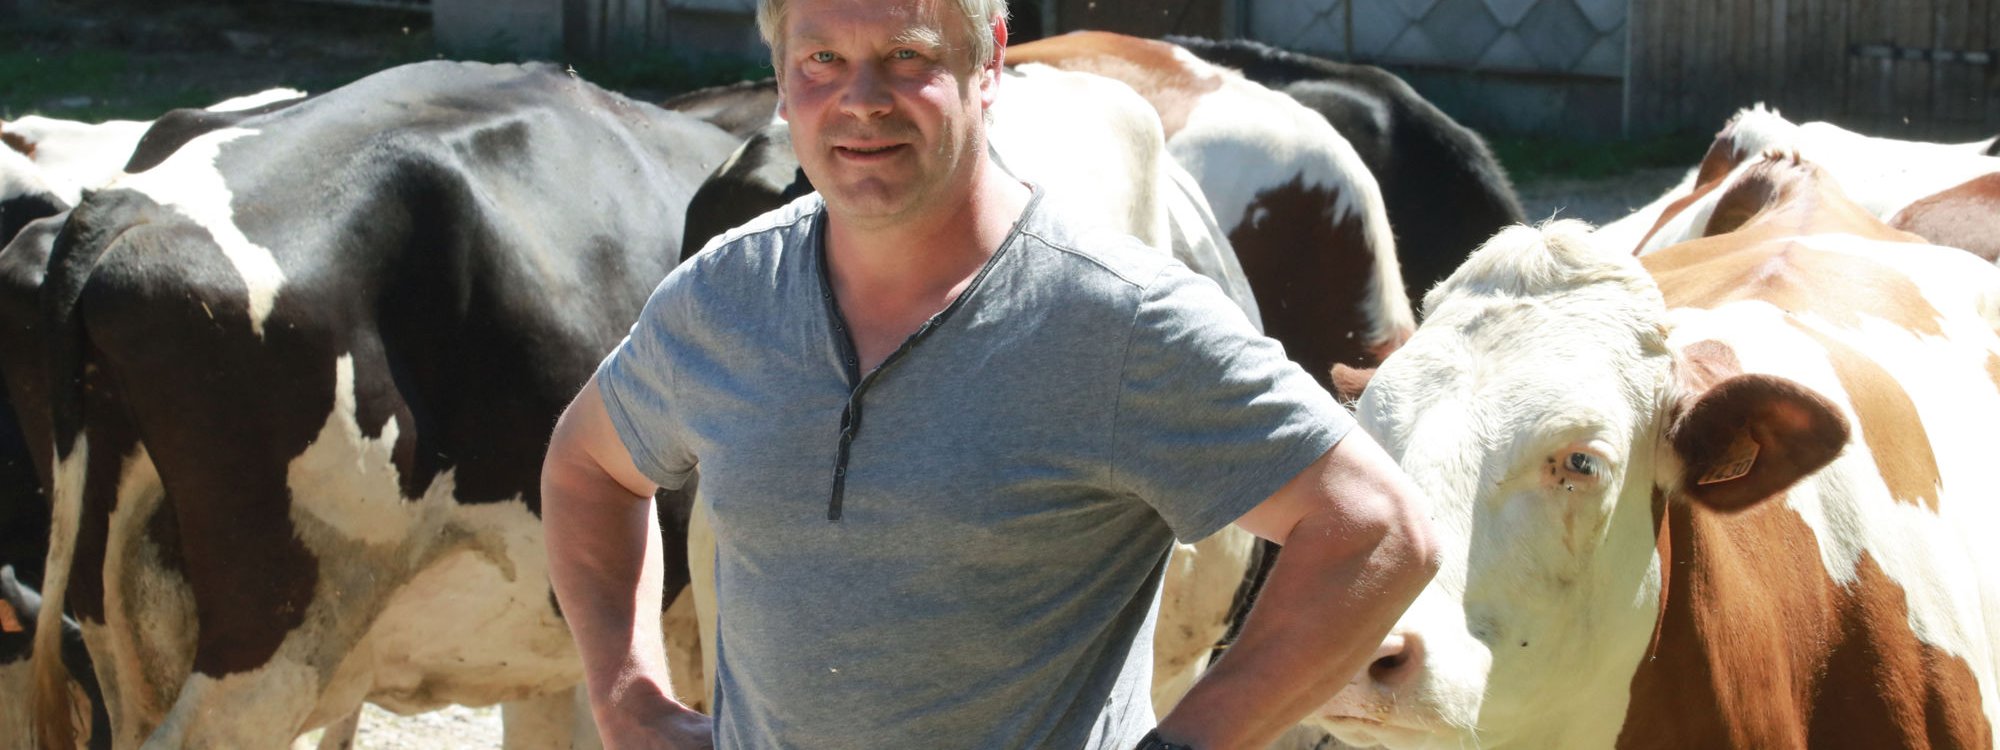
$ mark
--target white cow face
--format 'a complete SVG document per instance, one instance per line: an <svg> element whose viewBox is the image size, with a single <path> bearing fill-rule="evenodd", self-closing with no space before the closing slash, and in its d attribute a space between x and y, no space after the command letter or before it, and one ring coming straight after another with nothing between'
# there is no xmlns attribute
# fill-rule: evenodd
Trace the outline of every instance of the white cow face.
<svg viewBox="0 0 2000 750"><path fill-rule="evenodd" d="M1656 286L1633 259L1591 248L1586 224L1558 221L1539 230L1516 226L1496 236L1426 299L1427 317L1415 337L1380 368L1356 409L1363 426L1390 451L1430 497L1444 554L1443 568L1385 643L1385 655L1323 709L1319 717L1345 742L1396 747L1609 746L1615 738L1633 664L1646 644L1658 608L1652 480L1662 411L1673 367L1665 342L1665 310Z"/></svg>

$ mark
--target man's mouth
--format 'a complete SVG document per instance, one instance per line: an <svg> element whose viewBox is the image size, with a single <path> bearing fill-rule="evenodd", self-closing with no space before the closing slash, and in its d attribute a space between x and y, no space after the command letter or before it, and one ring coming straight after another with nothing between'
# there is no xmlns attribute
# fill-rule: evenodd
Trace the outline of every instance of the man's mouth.
<svg viewBox="0 0 2000 750"><path fill-rule="evenodd" d="M844 156L857 157L875 156L887 154L903 148L905 144L888 144L872 146L836 146L834 150Z"/></svg>

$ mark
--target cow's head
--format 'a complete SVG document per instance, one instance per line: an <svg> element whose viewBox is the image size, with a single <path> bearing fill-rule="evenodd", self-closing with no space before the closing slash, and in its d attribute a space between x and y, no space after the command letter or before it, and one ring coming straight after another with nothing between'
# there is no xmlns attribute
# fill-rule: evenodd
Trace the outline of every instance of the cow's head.
<svg viewBox="0 0 2000 750"><path fill-rule="evenodd" d="M1734 510L1757 502L1831 459L1846 439L1844 424L1826 401L1785 380L1739 373L1724 348L1669 346L1669 317L1658 288L1639 263L1615 249L1593 248L1587 224L1557 221L1537 229L1516 226L1498 234L1425 298L1426 320L1408 344L1378 370L1357 405L1358 418L1430 496L1445 561L1437 577L1392 632L1374 663L1318 714L1346 742L1394 747L1609 746L1617 739L1634 667L1647 649L1661 608L1657 524L1666 502L1694 501Z"/></svg>

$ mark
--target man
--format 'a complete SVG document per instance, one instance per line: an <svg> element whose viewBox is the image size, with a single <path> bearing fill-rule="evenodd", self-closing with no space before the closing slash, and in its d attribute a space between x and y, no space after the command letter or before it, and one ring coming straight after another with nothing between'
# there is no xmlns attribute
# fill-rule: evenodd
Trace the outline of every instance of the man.
<svg viewBox="0 0 2000 750"><path fill-rule="evenodd" d="M1349 681L1435 568L1416 490L1352 420L1211 284L1130 239L1085 231L987 159L984 114L996 96L1005 37L1004 0L766 0L759 11L800 163L820 191L725 235L664 280L626 342L609 357L556 426L542 480L553 581L582 653L597 721L609 748L1132 748L1144 740L1204 749L1261 747ZM1147 696L1156 598L1171 538L1199 539L1232 521L1286 547L1236 645L1156 728ZM661 652L655 486L684 483L698 465L717 540L718 655L713 722L674 701Z"/></svg>

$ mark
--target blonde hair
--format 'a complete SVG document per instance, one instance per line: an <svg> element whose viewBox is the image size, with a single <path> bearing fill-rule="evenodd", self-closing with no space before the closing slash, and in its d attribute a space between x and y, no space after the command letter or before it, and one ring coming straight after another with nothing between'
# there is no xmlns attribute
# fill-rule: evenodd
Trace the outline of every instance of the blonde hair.
<svg viewBox="0 0 2000 750"><path fill-rule="evenodd" d="M1004 19L1007 13L1007 0L930 0L941 5L948 2L955 6L972 45L970 58L975 69L992 62L997 54L996 41L992 32L991 21L997 15ZM780 78L783 74L781 34L786 18L788 0L759 0L756 17L759 33L771 50L773 65Z"/></svg>

